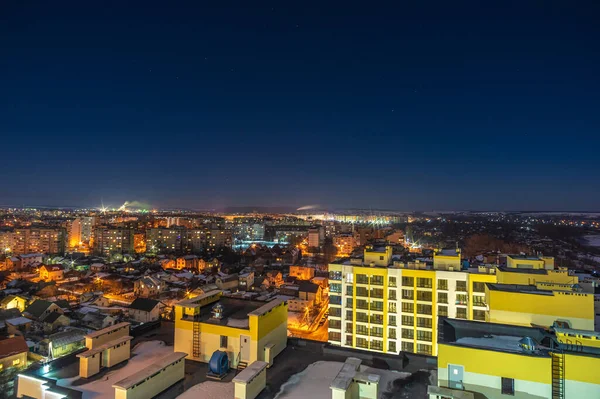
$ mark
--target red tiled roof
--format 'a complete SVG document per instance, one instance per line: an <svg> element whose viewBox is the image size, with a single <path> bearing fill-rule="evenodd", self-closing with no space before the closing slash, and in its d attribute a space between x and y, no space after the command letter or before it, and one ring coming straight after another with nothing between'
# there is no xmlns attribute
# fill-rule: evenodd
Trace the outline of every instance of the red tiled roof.
<svg viewBox="0 0 600 399"><path fill-rule="evenodd" d="M3 358L25 352L28 352L28 348L27 344L25 340L22 336L14 336L16 337L6 339L4 340L0 340L0 359Z"/></svg>

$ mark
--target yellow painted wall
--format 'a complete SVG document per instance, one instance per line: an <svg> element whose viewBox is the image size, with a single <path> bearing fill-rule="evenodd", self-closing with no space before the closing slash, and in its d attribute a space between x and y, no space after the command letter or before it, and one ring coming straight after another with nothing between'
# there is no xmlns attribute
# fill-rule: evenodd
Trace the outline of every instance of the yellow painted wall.
<svg viewBox="0 0 600 399"><path fill-rule="evenodd" d="M85 340L85 344L88 349L94 349L109 342L129 335L129 324L116 330L111 330L105 334L103 334L93 339L86 336Z"/></svg>
<svg viewBox="0 0 600 399"><path fill-rule="evenodd" d="M538 282L554 282L562 284L578 284L578 277L576 276L569 275L567 270L548 270L543 274L526 273L526 270L520 270L520 272L503 271L498 268L496 272L497 276L497 282L501 284L517 284L534 285Z"/></svg>
<svg viewBox="0 0 600 399"><path fill-rule="evenodd" d="M523 268L540 269L544 269L544 261L540 259L528 259L514 258L510 256L507 256L507 268Z"/></svg>
<svg viewBox="0 0 600 399"><path fill-rule="evenodd" d="M571 328L594 330L594 299L592 294L552 292L552 295L543 295L518 292L509 292L486 289L486 302L489 307L488 322L525 325L536 324L550 326L554 320L567 320L571 322Z"/></svg>
<svg viewBox="0 0 600 399"><path fill-rule="evenodd" d="M170 387L185 377L185 363L183 358L181 360L174 364L167 367L157 374L148 380L126 391L120 388L115 388L115 399L146 399L151 398Z"/></svg>
<svg viewBox="0 0 600 399"><path fill-rule="evenodd" d="M103 354L106 358L106 367L112 367L117 364L122 362L130 358L130 352L131 354L130 345L130 341L126 341L122 346L116 348L112 348L105 350Z"/></svg>
<svg viewBox="0 0 600 399"><path fill-rule="evenodd" d="M266 386L266 367L247 384L239 382L234 382L234 399L255 399Z"/></svg>
<svg viewBox="0 0 600 399"><path fill-rule="evenodd" d="M96 374L100 371L100 362L101 356L98 352L98 354L88 357L84 358L80 358L79 363L80 367L79 376L83 378L88 378Z"/></svg>
<svg viewBox="0 0 600 399"><path fill-rule="evenodd" d="M449 364L462 365L465 372L476 373L536 382L546 384L551 384L552 380L551 375L551 357L531 356L465 347L443 344L438 344L438 367L447 369Z"/></svg>

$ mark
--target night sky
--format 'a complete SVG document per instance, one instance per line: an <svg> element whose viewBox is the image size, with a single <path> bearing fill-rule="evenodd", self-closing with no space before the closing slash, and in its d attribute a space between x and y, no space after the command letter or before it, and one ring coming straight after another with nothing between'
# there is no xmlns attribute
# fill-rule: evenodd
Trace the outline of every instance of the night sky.
<svg viewBox="0 0 600 399"><path fill-rule="evenodd" d="M156 207L216 208L240 205L357 207L408 210L600 210L600 3L596 1L397 1L391 2L223 1L42 1L4 0L0 9L0 132L3 138L0 162L0 205L96 206L138 200Z"/></svg>

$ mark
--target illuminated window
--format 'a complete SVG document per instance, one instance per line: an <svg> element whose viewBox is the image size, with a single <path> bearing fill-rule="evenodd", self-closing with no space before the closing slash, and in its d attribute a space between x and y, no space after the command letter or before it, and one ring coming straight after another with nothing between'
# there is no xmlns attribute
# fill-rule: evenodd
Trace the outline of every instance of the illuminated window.
<svg viewBox="0 0 600 399"><path fill-rule="evenodd" d="M19 365L20 363L20 359L14 359L12 365L13 363L13 366Z"/></svg>

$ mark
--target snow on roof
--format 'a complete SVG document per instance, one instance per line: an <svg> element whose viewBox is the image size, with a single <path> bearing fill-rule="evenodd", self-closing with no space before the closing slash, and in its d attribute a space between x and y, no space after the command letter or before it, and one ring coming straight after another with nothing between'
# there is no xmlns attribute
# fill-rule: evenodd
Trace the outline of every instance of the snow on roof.
<svg viewBox="0 0 600 399"><path fill-rule="evenodd" d="M245 328L245 329L249 328L249 319L235 319L229 318L228 317L226 326L237 328Z"/></svg>
<svg viewBox="0 0 600 399"><path fill-rule="evenodd" d="M455 342L458 344L469 345L486 348L522 352L522 349L519 342L523 337L513 336L491 335L487 337L466 337L460 338Z"/></svg>
<svg viewBox="0 0 600 399"><path fill-rule="evenodd" d="M149 365L141 370L119 381L113 385L114 388L118 388L126 390L139 383L155 375L168 366L186 357L188 353L180 352L174 352Z"/></svg>
<svg viewBox="0 0 600 399"><path fill-rule="evenodd" d="M24 317L16 317L18 318L7 319L6 322L14 326L24 325L32 322L32 320Z"/></svg>
<svg viewBox="0 0 600 399"><path fill-rule="evenodd" d="M268 366L268 363L261 361L255 361L248 366L237 375L232 381L236 384L236 382L248 384L249 383Z"/></svg>

